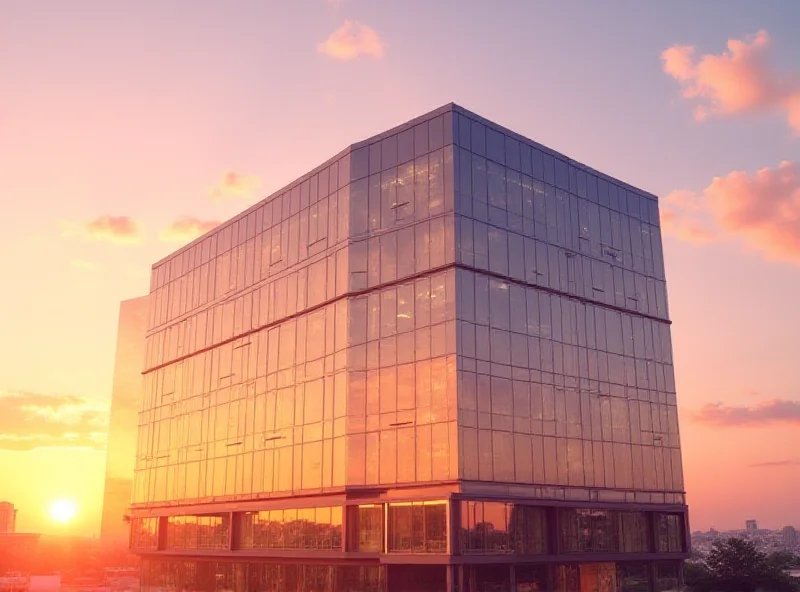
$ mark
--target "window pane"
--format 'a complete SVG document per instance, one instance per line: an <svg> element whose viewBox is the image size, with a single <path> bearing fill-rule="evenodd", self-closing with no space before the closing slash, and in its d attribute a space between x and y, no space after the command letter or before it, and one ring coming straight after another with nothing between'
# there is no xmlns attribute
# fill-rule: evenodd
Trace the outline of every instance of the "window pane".
<svg viewBox="0 0 800 592"><path fill-rule="evenodd" d="M383 531L384 513L382 505L363 505L351 509L350 513L353 517L351 530L355 544L353 550L364 552L383 552Z"/></svg>
<svg viewBox="0 0 800 592"><path fill-rule="evenodd" d="M546 553L548 549L547 542L547 525L545 508L517 505L513 509L511 525L514 542L514 549L517 554L528 555Z"/></svg>
<svg viewBox="0 0 800 592"><path fill-rule="evenodd" d="M390 504L388 512L389 544L388 552L413 553L446 553L447 544L446 502L442 501L434 502L414 502Z"/></svg>

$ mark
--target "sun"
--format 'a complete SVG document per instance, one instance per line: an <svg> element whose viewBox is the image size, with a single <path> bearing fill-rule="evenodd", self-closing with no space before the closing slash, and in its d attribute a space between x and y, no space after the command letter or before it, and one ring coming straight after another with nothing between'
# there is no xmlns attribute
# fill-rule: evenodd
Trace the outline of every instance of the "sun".
<svg viewBox="0 0 800 592"><path fill-rule="evenodd" d="M73 519L77 512L77 506L73 500L65 499L60 499L54 501L50 506L50 515L56 522L65 523Z"/></svg>

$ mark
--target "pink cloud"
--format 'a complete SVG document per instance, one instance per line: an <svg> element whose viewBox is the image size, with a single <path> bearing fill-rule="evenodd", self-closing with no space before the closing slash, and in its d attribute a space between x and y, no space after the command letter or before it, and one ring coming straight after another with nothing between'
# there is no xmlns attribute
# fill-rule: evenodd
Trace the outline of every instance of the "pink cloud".
<svg viewBox="0 0 800 592"><path fill-rule="evenodd" d="M192 217L187 216L176 221L166 228L161 231L159 236L160 240L167 242L186 243L206 233L219 225L220 221L205 221Z"/></svg>
<svg viewBox="0 0 800 592"><path fill-rule="evenodd" d="M660 206L660 215L662 230L665 234L675 237L685 242L704 244L713 241L716 237L716 233L703 211L703 205L698 200L698 196L689 191L680 190L673 192L662 198Z"/></svg>
<svg viewBox="0 0 800 592"><path fill-rule="evenodd" d="M697 120L702 120L711 115L733 115L758 112L774 111L784 113L790 126L796 133L800 134L800 76L797 72L786 76L778 74L772 64L771 49L771 39L766 31L762 30L743 40L730 39L727 44L727 50L718 55L708 54L697 57L694 46L674 45L661 53L663 71L680 83L683 97L693 101L695 105L694 115Z"/></svg>
<svg viewBox="0 0 800 592"><path fill-rule="evenodd" d="M98 240L104 240L119 243L137 243L141 241L143 237L143 233L138 223L130 217L124 216L102 216L90 222L86 225L87 234L92 238Z"/></svg>
<svg viewBox="0 0 800 592"><path fill-rule="evenodd" d="M209 188L209 195L213 202L223 202L233 198L246 199L251 198L254 192L260 187L261 183L260 178L255 175L244 175L231 171L224 173L219 182L213 186Z"/></svg>
<svg viewBox="0 0 800 592"><path fill-rule="evenodd" d="M703 423L720 427L749 426L758 426L782 423L796 425L800 425L800 402L791 400L775 399L750 407L744 406L729 406L719 403L706 405L693 415L694 420Z"/></svg>
<svg viewBox="0 0 800 592"><path fill-rule="evenodd" d="M782 468L787 467L796 466L800 465L800 459L785 459L783 460L767 461L756 463L750 464L749 467L756 468Z"/></svg>
<svg viewBox="0 0 800 592"><path fill-rule="evenodd" d="M346 20L337 30L330 34L326 40L318 45L318 51L332 58L344 61L348 61L357 58L362 55L369 56L376 59L381 59L385 52L385 43L374 29L362 23L355 21Z"/></svg>
<svg viewBox="0 0 800 592"><path fill-rule="evenodd" d="M144 237L144 233L140 225L134 220L127 216L101 216L84 224L79 224L72 222L61 222L62 235L72 237L82 237L89 240L104 241L120 244L133 244L140 243Z"/></svg>
<svg viewBox="0 0 800 592"><path fill-rule="evenodd" d="M699 194L687 191L675 191L664 198L662 219L665 234L684 240L691 240L692 232L686 229L696 230L710 240L727 237L738 238L750 249L763 255L768 259L800 263L800 164L784 161L776 168L764 168L751 175L742 171L734 171L723 177L717 177Z"/></svg>

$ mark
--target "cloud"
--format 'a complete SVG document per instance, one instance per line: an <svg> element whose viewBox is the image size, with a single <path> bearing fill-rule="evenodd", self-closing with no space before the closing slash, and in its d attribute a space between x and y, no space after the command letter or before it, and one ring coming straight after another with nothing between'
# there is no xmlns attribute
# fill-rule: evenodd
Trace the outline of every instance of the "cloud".
<svg viewBox="0 0 800 592"><path fill-rule="evenodd" d="M124 216L102 216L87 223L86 230L89 237L96 240L106 241L123 244L140 243L143 237L143 233L138 223L130 217Z"/></svg>
<svg viewBox="0 0 800 592"><path fill-rule="evenodd" d="M703 206L697 195L690 191L680 190L673 192L662 198L660 205L660 216L662 229L664 233L686 242L702 244L713 241L716 237L716 231L709 226L709 222L704 214Z"/></svg>
<svg viewBox="0 0 800 592"><path fill-rule="evenodd" d="M759 426L779 424L787 424L800 426L800 401L774 399L752 406L729 406L719 403L706 405L692 416L695 421L713 426L720 427Z"/></svg>
<svg viewBox="0 0 800 592"><path fill-rule="evenodd" d="M48 395L23 391L0 390L0 407L4 411L0 416L0 449L11 450L28 450L41 447L78 447L100 449L104 449L108 416L108 406L74 395Z"/></svg>
<svg viewBox="0 0 800 592"><path fill-rule="evenodd" d="M242 175L233 171L229 171L224 173L219 182L213 186L209 188L208 192L212 201L220 203L236 198L241 199L250 199L255 191L260 187L261 183L260 178L255 175Z"/></svg>
<svg viewBox="0 0 800 592"><path fill-rule="evenodd" d="M742 40L730 39L727 43L727 50L718 55L708 54L697 57L695 46L675 45L663 51L661 55L663 71L680 83L683 97L693 102L695 106L694 116L698 120L703 120L711 116L725 116L764 112L779 112L786 116L790 127L800 135L800 76L797 72L782 76L773 67L771 54L772 44L767 32L763 30Z"/></svg>
<svg viewBox="0 0 800 592"><path fill-rule="evenodd" d="M73 432L66 432L60 435L42 434L16 435L12 434L0 434L0 450L17 451L26 451L39 448L77 448L99 450L105 450L106 444L106 432L77 433Z"/></svg>
<svg viewBox="0 0 800 592"><path fill-rule="evenodd" d="M375 59L380 59L384 56L386 45L375 30L368 26L357 21L346 20L339 28L329 35L327 39L318 45L318 52L338 60L347 61L355 59L362 55L371 57Z"/></svg>
<svg viewBox="0 0 800 592"><path fill-rule="evenodd" d="M61 222L62 236L83 238L87 240L104 241L120 244L138 244L144 239L144 233L139 223L127 216L107 216L101 216L83 224L67 221Z"/></svg>
<svg viewBox="0 0 800 592"><path fill-rule="evenodd" d="M187 216L179 219L174 222L169 226L161 231L159 236L160 240L166 242L187 243L211 230L219 225L219 221L212 220L206 221L200 220L194 217Z"/></svg>
<svg viewBox="0 0 800 592"><path fill-rule="evenodd" d="M768 461L757 463L750 464L749 467L754 468L778 468L790 466L796 466L800 465L800 459L786 459L788 460Z"/></svg>
<svg viewBox="0 0 800 592"><path fill-rule="evenodd" d="M716 177L699 195L689 191L676 191L662 199L664 232L682 240L697 241L692 238L713 239L731 237L739 239L751 250L763 254L768 260L800 263L800 163L784 161L776 168L762 168L752 175L742 171L734 171L723 177Z"/></svg>

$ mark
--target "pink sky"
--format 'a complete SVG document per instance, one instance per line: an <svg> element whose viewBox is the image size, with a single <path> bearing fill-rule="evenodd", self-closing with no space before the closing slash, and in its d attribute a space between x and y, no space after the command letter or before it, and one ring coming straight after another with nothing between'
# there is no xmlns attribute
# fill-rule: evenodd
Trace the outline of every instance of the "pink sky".
<svg viewBox="0 0 800 592"><path fill-rule="evenodd" d="M45 12L36 2L11 1L0 8L0 200L4 217L0 259L6 289L0 292L0 403L0 475L0 497L18 504L20 528L56 532L45 511L54 498L73 497L82 509L73 531L97 534L104 465L103 435L110 390L119 300L147 293L150 263L355 142L451 100L598 169L662 196L668 281L687 486L693 528L736 528L752 517L768 528L800 523L800 380L796 371L800 332L796 301L800 283L800 42L789 24L800 19L795 3L778 1L768 16L756 7L734 10L727 1L677 2L654 10L625 2L612 7L583 2L582 10L530 2L387 2L305 0L291 3L183 1L120 7L100 0L50 4Z"/></svg>

